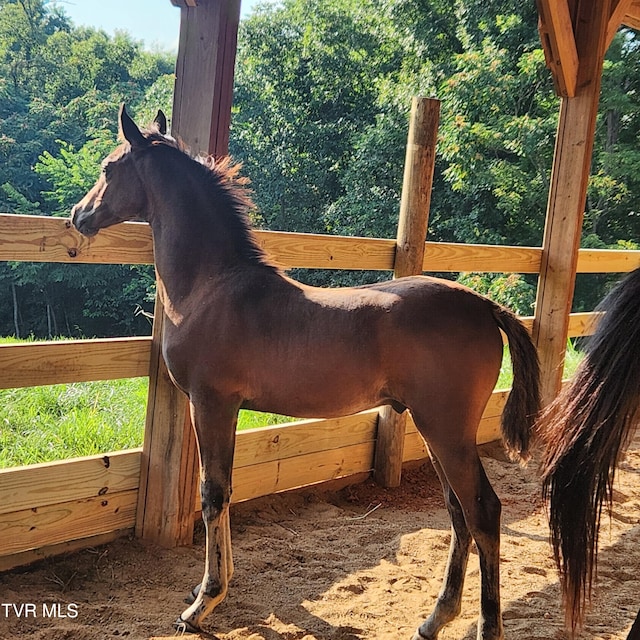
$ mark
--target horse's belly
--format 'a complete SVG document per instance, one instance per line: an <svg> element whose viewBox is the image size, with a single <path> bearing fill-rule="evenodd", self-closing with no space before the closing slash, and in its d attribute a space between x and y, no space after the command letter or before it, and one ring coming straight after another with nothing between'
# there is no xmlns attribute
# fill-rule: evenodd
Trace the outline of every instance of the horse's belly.
<svg viewBox="0 0 640 640"><path fill-rule="evenodd" d="M248 408L301 418L327 418L353 414L380 405L384 400L378 385L372 380L366 381L361 377L345 376L338 373L319 378L312 375L288 381L283 380L279 383L266 385L245 403Z"/></svg>

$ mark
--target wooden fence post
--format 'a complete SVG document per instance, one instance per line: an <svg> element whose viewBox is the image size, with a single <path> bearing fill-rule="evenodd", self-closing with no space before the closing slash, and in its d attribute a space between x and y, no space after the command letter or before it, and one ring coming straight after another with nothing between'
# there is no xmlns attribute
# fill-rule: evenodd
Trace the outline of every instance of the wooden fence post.
<svg viewBox="0 0 640 640"><path fill-rule="evenodd" d="M533 329L532 333L538 349L541 365L541 386L543 403L547 404L556 396L561 386L570 312L573 298L577 262L591 161L609 14L609 0L599 3L584 3L580 5L580 15L576 17L576 44L580 60L575 97L562 98L553 163Z"/></svg>
<svg viewBox="0 0 640 640"><path fill-rule="evenodd" d="M419 97L413 99L408 134L394 268L394 277L402 277L422 273L435 161L440 104L436 99ZM406 413L398 414L389 405L380 409L374 462L374 478L380 485L388 487L398 486L401 477L406 423Z"/></svg>
<svg viewBox="0 0 640 640"><path fill-rule="evenodd" d="M167 547L192 543L198 479L197 448L187 409L186 397L171 383L163 358L161 346L164 317L162 305L156 298L153 330L148 403L141 471L139 497L136 520L136 535ZM177 61L171 133L181 138L194 153L210 153L217 157L227 155L237 35L241 0L172 0L173 4L181 8L180 44Z"/></svg>

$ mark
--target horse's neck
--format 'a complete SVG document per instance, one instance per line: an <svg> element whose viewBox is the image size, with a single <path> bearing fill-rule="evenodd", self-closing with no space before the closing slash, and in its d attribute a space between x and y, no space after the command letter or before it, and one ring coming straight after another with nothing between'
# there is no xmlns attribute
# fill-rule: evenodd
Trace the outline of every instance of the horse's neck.
<svg viewBox="0 0 640 640"><path fill-rule="evenodd" d="M194 171L184 170L184 166L158 163L149 168L147 176L154 188L149 190L152 200L150 208L152 212L150 221L153 232L156 270L166 295L174 304L178 304L204 283L213 288L216 281L230 271L246 265L247 259L242 250L244 238L240 235L231 210L233 203L227 200L227 196L202 180Z"/></svg>

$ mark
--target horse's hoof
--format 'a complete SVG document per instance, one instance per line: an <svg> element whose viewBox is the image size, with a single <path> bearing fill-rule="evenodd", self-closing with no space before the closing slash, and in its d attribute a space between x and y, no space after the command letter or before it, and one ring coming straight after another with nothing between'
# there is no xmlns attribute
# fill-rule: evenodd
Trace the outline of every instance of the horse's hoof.
<svg viewBox="0 0 640 640"><path fill-rule="evenodd" d="M179 617L173 625L177 633L181 634L188 633L197 633L201 630L188 622Z"/></svg>
<svg viewBox="0 0 640 640"><path fill-rule="evenodd" d="M183 598L185 603L190 605L194 603L200 591L202 584L201 582L200 584L196 585L187 597Z"/></svg>
<svg viewBox="0 0 640 640"><path fill-rule="evenodd" d="M412 640L432 640L431 636L427 637L421 633L419 627L415 632L412 638Z"/></svg>

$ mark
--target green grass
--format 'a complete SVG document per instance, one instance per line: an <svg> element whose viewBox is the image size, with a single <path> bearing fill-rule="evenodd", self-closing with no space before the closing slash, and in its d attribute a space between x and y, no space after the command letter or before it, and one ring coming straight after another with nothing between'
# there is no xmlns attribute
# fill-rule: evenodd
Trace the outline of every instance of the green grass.
<svg viewBox="0 0 640 640"><path fill-rule="evenodd" d="M147 388L147 379L124 380L57 385L0 391L0 468L95 454L140 446L143 436Z"/></svg>
<svg viewBox="0 0 640 640"><path fill-rule="evenodd" d="M142 446L148 387L147 377L112 381L66 384L18 389L0 390L0 468L37 463L96 454ZM288 417L242 410L239 417L238 429L255 428L290 421Z"/></svg>
<svg viewBox="0 0 640 640"><path fill-rule="evenodd" d="M0 390L0 468L37 463L102 453L141 446L143 440L148 384L147 377L124 380L66 384L19 389ZM238 430L261 427L291 421L289 417L250 411L240 411ZM511 365L507 347L497 389L509 388L511 384ZM581 355L569 342L564 377L569 377L579 362ZM0 342L15 342L15 340L0 340Z"/></svg>
<svg viewBox="0 0 640 640"><path fill-rule="evenodd" d="M565 364L562 378L566 379L572 376L584 354L575 348L574 342L568 340L565 358ZM510 356L508 346L505 345L502 365L498 380L495 389L507 389L511 387L512 381L512 369Z"/></svg>

